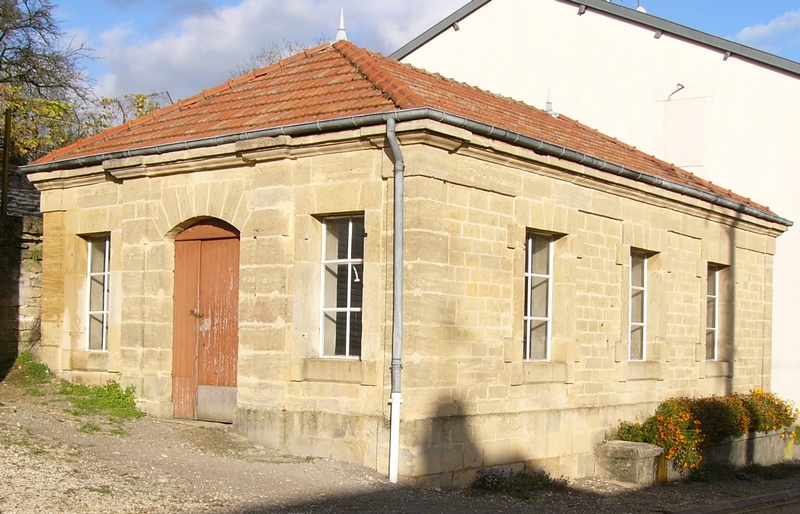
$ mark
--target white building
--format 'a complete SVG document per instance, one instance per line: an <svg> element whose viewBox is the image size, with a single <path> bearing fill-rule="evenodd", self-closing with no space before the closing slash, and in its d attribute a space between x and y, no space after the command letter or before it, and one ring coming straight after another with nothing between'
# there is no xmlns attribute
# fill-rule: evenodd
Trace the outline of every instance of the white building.
<svg viewBox="0 0 800 514"><path fill-rule="evenodd" d="M603 0L473 0L391 55L401 61L540 107L551 106L553 111L582 122L722 186L749 195L787 219L800 220L800 166L797 155L800 132L800 64ZM800 393L793 379L800 367L800 347L797 343L797 321L800 303L800 231L794 229L779 239L775 267L772 390L800 405Z"/></svg>

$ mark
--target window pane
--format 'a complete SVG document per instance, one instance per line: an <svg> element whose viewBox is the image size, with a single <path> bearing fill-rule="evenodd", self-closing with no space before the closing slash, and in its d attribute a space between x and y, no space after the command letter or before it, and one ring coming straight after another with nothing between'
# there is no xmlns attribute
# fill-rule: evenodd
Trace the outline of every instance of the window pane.
<svg viewBox="0 0 800 514"><path fill-rule="evenodd" d="M534 317L548 317L548 307L547 303L548 299L548 294L549 280L545 277L531 277L530 281L531 285L530 298L531 296L531 310L530 315Z"/></svg>
<svg viewBox="0 0 800 514"><path fill-rule="evenodd" d="M351 259L363 259L364 240L365 236L364 217L352 217L352 242Z"/></svg>
<svg viewBox="0 0 800 514"><path fill-rule="evenodd" d="M335 355L336 345L337 326L336 323L336 313L326 312L323 316L323 328L322 332L323 336L323 355Z"/></svg>
<svg viewBox="0 0 800 514"><path fill-rule="evenodd" d="M716 298L707 298L707 310L706 314L707 318L707 328L716 328Z"/></svg>
<svg viewBox="0 0 800 514"><path fill-rule="evenodd" d="M643 254L635 253L631 255L631 287L644 287L645 267L645 258Z"/></svg>
<svg viewBox="0 0 800 514"><path fill-rule="evenodd" d="M328 261L348 258L347 257L348 225L348 218L332 219L325 221L326 231L326 246L324 259Z"/></svg>
<svg viewBox="0 0 800 514"><path fill-rule="evenodd" d="M631 323L644 323L644 310L645 290L633 290L631 298Z"/></svg>
<svg viewBox="0 0 800 514"><path fill-rule="evenodd" d="M533 235L529 240L532 247L531 250L531 268L530 273L542 275L549 275L549 248L550 238L548 237Z"/></svg>
<svg viewBox="0 0 800 514"><path fill-rule="evenodd" d="M706 360L716 360L716 330L708 330L706 333Z"/></svg>
<svg viewBox="0 0 800 514"><path fill-rule="evenodd" d="M338 296L339 270L343 267L336 265L326 265L325 270L324 283L325 295L323 304L325 308L334 308L338 306Z"/></svg>
<svg viewBox="0 0 800 514"><path fill-rule="evenodd" d="M529 359L534 360L547 360L547 321L532 321L530 325L530 354Z"/></svg>
<svg viewBox="0 0 800 514"><path fill-rule="evenodd" d="M102 238L98 239L90 240L90 273L103 273L105 270L105 260L106 238Z"/></svg>
<svg viewBox="0 0 800 514"><path fill-rule="evenodd" d="M90 276L89 283L90 290L89 293L89 311L104 311L105 285L105 275L101 274L99 275L94 275Z"/></svg>
<svg viewBox="0 0 800 514"><path fill-rule="evenodd" d="M335 306L338 308L348 308L348 283L349 271L351 267L349 264L342 264L337 266L336 265L337 271L336 298L336 302Z"/></svg>
<svg viewBox="0 0 800 514"><path fill-rule="evenodd" d="M362 308L363 286L362 278L363 274L363 264L356 265L351 265L351 293L350 308Z"/></svg>
<svg viewBox="0 0 800 514"><path fill-rule="evenodd" d="M644 332L644 327L639 326L637 327L631 327L630 344L630 360L643 360L643 354L644 342L643 338Z"/></svg>
<svg viewBox="0 0 800 514"><path fill-rule="evenodd" d="M362 327L362 317L361 312L350 312L350 341L349 356L360 356L361 349Z"/></svg>
<svg viewBox="0 0 800 514"><path fill-rule="evenodd" d="M346 349L347 333L347 312L336 312L335 315L336 322L335 350L334 355L338 355L342 356L347 355Z"/></svg>
<svg viewBox="0 0 800 514"><path fill-rule="evenodd" d="M707 295L712 296L716 296L717 286L716 287L717 277L716 268L709 265L707 275Z"/></svg>
<svg viewBox="0 0 800 514"><path fill-rule="evenodd" d="M94 315L95 314L89 316L89 323L88 327L89 331L89 350L103 350L104 315L100 314Z"/></svg>

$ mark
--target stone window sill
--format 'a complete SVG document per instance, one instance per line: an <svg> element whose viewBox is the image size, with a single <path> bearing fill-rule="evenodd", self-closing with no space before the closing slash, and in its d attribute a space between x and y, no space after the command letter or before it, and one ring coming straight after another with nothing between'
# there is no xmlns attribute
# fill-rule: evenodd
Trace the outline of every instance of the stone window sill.
<svg viewBox="0 0 800 514"><path fill-rule="evenodd" d="M648 380L659 380L661 376L661 363L654 361L628 361L627 381Z"/></svg>
<svg viewBox="0 0 800 514"><path fill-rule="evenodd" d="M723 377L731 377L730 368L730 362L726 361L706 361L706 378Z"/></svg>
<svg viewBox="0 0 800 514"><path fill-rule="evenodd" d="M567 367L565 362L523 362L523 383L563 383L567 381Z"/></svg>
<svg viewBox="0 0 800 514"><path fill-rule="evenodd" d="M375 362L352 359L318 358L310 358L306 359L298 359L293 362L292 381L322 382L345 383L368 385L377 385L377 366Z"/></svg>

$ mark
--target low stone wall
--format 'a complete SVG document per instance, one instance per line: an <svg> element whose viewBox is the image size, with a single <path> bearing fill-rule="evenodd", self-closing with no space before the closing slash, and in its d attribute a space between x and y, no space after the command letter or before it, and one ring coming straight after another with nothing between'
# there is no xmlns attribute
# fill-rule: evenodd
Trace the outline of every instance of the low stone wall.
<svg viewBox="0 0 800 514"><path fill-rule="evenodd" d="M670 461L663 458L661 448L652 444L623 441L607 441L595 447L596 475L620 481L644 486L684 479L689 476L689 472L676 470ZM794 439L785 436L782 431L750 434L705 449L703 453L703 465L727 465L739 467L755 464L767 466L777 464L793 458L794 450Z"/></svg>
<svg viewBox="0 0 800 514"><path fill-rule="evenodd" d="M4 376L19 352L34 350L40 341L42 230L42 219L38 217L8 216L0 219L0 276L5 277L0 283L0 376Z"/></svg>
<svg viewBox="0 0 800 514"><path fill-rule="evenodd" d="M739 467L754 464L767 466L777 464L793 457L794 439L787 437L782 437L783 431L772 431L774 432L749 434L740 438L733 439L725 443L707 448L704 452L704 464L731 465Z"/></svg>

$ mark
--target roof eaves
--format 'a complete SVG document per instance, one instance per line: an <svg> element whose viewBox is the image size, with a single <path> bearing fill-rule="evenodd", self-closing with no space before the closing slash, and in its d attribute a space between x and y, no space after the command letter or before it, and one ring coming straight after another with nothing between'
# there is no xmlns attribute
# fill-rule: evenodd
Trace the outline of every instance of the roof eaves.
<svg viewBox="0 0 800 514"><path fill-rule="evenodd" d="M428 119L469 130L475 133L529 149L544 155L549 155L690 197L752 216L759 219L789 227L794 223L765 209L724 197L717 193L637 171L566 147L550 143L506 129L433 108L422 108L383 112L281 126L240 133L148 147L79 157L67 160L28 165L21 168L25 174L102 164L105 160L139 156L154 155L175 151L205 148L265 137L276 137L281 135L298 136L383 124L390 116L401 122L423 119Z"/></svg>
<svg viewBox="0 0 800 514"><path fill-rule="evenodd" d="M675 37L681 39L720 51L728 57L733 56L785 72L800 77L800 63L793 61L722 38L633 9L602 0L557 0L557 1L581 6L638 24Z"/></svg>
<svg viewBox="0 0 800 514"><path fill-rule="evenodd" d="M439 35L444 32L456 23L462 20L491 1L492 0L471 0L469 3L463 6L391 54L388 56L391 58L401 60Z"/></svg>

